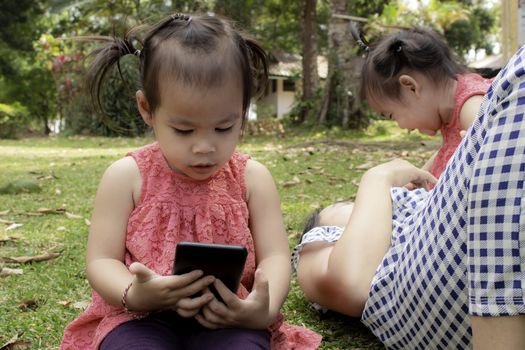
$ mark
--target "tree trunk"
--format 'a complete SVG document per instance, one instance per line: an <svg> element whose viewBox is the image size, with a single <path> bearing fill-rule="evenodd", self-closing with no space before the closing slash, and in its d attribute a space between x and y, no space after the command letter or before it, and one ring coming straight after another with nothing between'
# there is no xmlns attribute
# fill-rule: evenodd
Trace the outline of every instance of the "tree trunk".
<svg viewBox="0 0 525 350"><path fill-rule="evenodd" d="M358 96L360 67L362 63L362 58L355 56L354 51L353 42L349 28L350 24L348 20L334 16L334 14L348 14L348 7L347 0L332 0L331 5L331 18L329 22L328 40L329 46L329 67L328 78L325 87L325 91L323 105L324 107L319 115L319 122L325 124L338 124L345 128L359 129L368 126L368 120L362 110L362 107Z"/></svg>
<svg viewBox="0 0 525 350"><path fill-rule="evenodd" d="M304 5L302 43L303 45L302 66L303 76L303 93L302 100L305 104L301 110L298 122L302 123L306 120L309 113L312 112L316 115L316 111L311 111L308 105L315 106L315 95L319 82L317 62L317 46L316 23L316 10L317 0L306 0Z"/></svg>

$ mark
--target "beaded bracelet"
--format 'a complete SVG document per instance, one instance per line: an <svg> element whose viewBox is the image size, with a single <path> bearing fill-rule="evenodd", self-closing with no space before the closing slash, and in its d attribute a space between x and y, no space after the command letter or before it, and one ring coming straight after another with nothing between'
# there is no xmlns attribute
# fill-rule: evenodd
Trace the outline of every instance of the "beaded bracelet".
<svg viewBox="0 0 525 350"><path fill-rule="evenodd" d="M126 288L125 288L121 299L121 303L123 307L126 311L130 311L127 306L126 298L129 290L131 287L133 283L134 282L130 282Z"/></svg>

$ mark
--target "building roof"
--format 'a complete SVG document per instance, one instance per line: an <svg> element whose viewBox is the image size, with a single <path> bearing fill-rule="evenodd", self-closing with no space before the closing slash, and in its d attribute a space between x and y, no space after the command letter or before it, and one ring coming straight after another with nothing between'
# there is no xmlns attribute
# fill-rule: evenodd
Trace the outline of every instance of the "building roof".
<svg viewBox="0 0 525 350"><path fill-rule="evenodd" d="M279 52L272 52L270 55L270 60L269 71L270 77L285 77L283 78L291 77L302 70L302 59L301 55ZM317 56L317 62L318 74L321 79L325 79L328 74L328 64L327 59L323 56Z"/></svg>

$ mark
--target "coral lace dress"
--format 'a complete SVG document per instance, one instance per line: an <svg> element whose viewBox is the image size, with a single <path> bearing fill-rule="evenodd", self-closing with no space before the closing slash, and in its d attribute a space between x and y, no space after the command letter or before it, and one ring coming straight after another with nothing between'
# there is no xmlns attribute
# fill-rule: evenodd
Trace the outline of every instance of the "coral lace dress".
<svg viewBox="0 0 525 350"><path fill-rule="evenodd" d="M442 126L441 131L443 140L442 145L435 158L431 169L431 173L438 178L444 170L448 161L452 156L458 147L462 139L460 132L462 129L460 122L460 113L463 106L467 100L476 95L483 96L487 91L492 81L474 73L470 73L456 76L457 82L456 92L454 97L455 103L452 113L452 117L450 122Z"/></svg>

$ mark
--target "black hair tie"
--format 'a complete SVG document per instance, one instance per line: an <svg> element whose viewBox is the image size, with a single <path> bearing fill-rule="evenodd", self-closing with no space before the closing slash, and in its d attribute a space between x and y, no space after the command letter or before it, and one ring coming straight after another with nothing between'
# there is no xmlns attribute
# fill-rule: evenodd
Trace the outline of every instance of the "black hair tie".
<svg viewBox="0 0 525 350"><path fill-rule="evenodd" d="M400 53L402 50L403 45L403 41L399 40L396 40L392 45L390 49L396 53Z"/></svg>
<svg viewBox="0 0 525 350"><path fill-rule="evenodd" d="M175 13L170 16L172 20L178 20L185 21L189 23L191 21L192 17L186 14L180 13Z"/></svg>
<svg viewBox="0 0 525 350"><path fill-rule="evenodd" d="M350 30L353 37L356 42L360 48L364 50L367 54L368 53L370 49L368 43L363 34L356 23L352 21L350 24Z"/></svg>

